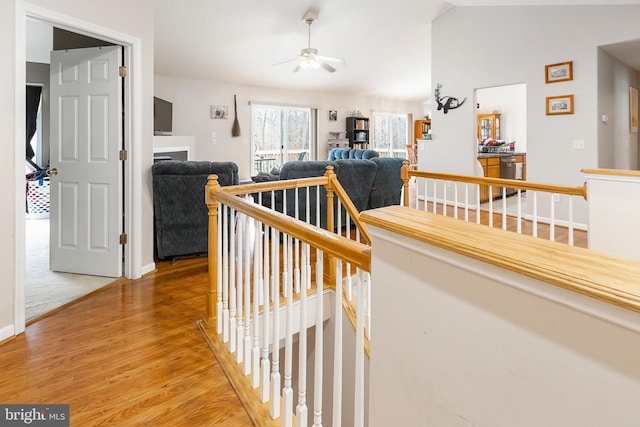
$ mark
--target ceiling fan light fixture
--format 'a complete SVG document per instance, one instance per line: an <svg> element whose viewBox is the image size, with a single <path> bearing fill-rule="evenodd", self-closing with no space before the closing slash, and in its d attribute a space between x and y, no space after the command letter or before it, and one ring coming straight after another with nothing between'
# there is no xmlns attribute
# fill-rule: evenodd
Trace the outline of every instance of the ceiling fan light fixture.
<svg viewBox="0 0 640 427"><path fill-rule="evenodd" d="M344 63L344 59L322 56L318 55L317 49L311 47L311 25L318 17L318 11L314 9L309 9L305 14L302 19L307 25L308 35L308 42L307 47L302 49L298 57L293 59L281 62L273 65L282 64L297 59L297 64L293 71L296 72L300 70L313 70L321 68L332 73L336 71L336 69L327 63L327 61Z"/></svg>
<svg viewBox="0 0 640 427"><path fill-rule="evenodd" d="M302 57L300 61L299 66L301 70L314 70L319 68L320 66L321 65L312 58L308 57Z"/></svg>

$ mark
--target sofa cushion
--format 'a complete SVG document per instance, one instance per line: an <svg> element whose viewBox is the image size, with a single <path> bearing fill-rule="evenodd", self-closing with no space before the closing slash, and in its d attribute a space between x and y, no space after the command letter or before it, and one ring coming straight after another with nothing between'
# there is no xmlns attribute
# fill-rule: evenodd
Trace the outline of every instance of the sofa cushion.
<svg viewBox="0 0 640 427"><path fill-rule="evenodd" d="M375 151L377 150L368 149L366 150L364 150L361 156L362 159L370 159L376 157L380 157L379 152Z"/></svg>
<svg viewBox="0 0 640 427"><path fill-rule="evenodd" d="M375 178L371 190L370 197L367 208L370 209L393 205L399 205L403 186L403 182L401 178L401 170L403 163L407 159L399 158L389 158L375 157L369 160L373 162L377 165Z"/></svg>
<svg viewBox="0 0 640 427"><path fill-rule="evenodd" d="M345 190L359 212L366 209L369 197L376 173L377 165L370 160L354 159L347 159L345 160L337 160L334 162L337 167L337 179Z"/></svg>

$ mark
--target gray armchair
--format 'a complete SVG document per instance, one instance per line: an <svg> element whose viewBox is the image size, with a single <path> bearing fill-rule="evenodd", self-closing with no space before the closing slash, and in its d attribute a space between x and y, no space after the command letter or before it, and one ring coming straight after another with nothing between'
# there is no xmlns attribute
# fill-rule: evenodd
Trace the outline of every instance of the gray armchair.
<svg viewBox="0 0 640 427"><path fill-rule="evenodd" d="M223 186L239 184L238 166L232 162L188 161L162 161L152 165L154 216L156 255L160 260L182 256L198 255L208 252L208 213L205 201L205 187L207 183L207 177L212 174L217 174L219 183Z"/></svg>

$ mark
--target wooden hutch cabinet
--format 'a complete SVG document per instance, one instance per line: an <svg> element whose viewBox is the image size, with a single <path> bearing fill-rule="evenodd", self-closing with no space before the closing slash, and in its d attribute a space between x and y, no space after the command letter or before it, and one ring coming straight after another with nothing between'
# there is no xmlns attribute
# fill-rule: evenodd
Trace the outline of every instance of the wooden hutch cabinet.
<svg viewBox="0 0 640 427"><path fill-rule="evenodd" d="M423 139L424 134L429 133L431 128L431 120L427 118L423 119L414 121L414 139Z"/></svg>
<svg viewBox="0 0 640 427"><path fill-rule="evenodd" d="M482 142L488 139L500 139L500 114L496 113L491 114L477 114L477 134L478 142Z"/></svg>

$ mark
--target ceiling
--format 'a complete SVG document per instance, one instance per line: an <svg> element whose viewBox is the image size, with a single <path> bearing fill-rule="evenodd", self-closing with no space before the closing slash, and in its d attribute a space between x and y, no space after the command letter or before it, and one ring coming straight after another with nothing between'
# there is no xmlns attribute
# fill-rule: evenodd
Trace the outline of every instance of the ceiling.
<svg viewBox="0 0 640 427"><path fill-rule="evenodd" d="M154 0L155 73L159 74L247 85L406 100L425 101L430 98L430 22L453 7L480 6L619 4L640 4L640 0L452 0L397 0L373 3L368 0L310 0L303 2L292 0L235 0L230 1L192 0ZM295 58L308 43L307 24L301 19L309 7L319 11L319 18L311 25L311 45L321 55L345 58L334 74L321 69L293 73L295 62L278 65L273 64ZM637 42L609 50L616 57L628 55L640 61L640 47Z"/></svg>

